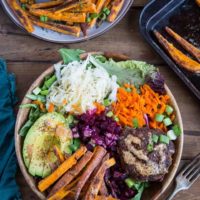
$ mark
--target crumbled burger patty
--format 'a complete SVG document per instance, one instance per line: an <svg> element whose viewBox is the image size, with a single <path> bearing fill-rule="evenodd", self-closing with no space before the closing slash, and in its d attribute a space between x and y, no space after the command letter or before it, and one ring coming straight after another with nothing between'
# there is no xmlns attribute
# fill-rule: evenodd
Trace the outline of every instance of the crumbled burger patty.
<svg viewBox="0 0 200 200"><path fill-rule="evenodd" d="M148 144L152 144L152 136L153 134L158 136L162 134L165 135L162 131L154 129L145 128L135 129L127 127L124 130L119 140L118 152L121 158L122 164L130 176L140 181L162 181L170 166L172 162L172 156L175 151L173 141L168 144L159 143L159 141L153 145L153 149L150 153L147 149Z"/></svg>

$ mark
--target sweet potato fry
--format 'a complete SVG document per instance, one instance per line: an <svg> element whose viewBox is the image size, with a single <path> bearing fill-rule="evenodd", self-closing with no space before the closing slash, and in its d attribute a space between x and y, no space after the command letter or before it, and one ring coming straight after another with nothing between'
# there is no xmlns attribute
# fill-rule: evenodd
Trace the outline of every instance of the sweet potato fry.
<svg viewBox="0 0 200 200"><path fill-rule="evenodd" d="M172 58L179 66L184 68L192 72L199 73L200 73L200 63L197 62L190 58L184 54L179 50L175 47L174 47L172 43L168 42L158 31L154 31L154 33L156 37L162 46L165 48Z"/></svg>
<svg viewBox="0 0 200 200"><path fill-rule="evenodd" d="M39 182L38 187L41 192L45 191L50 186L56 181L66 172L73 167L82 156L86 153L87 149L86 147L82 146L70 157L66 160L51 174L50 175Z"/></svg>
<svg viewBox="0 0 200 200"><path fill-rule="evenodd" d="M99 164L106 153L106 151L103 147L97 146L94 151L94 154L91 160L88 164L86 168L82 174L78 183L76 187L75 192L74 199L77 200L78 200L79 197L82 189L90 177L92 173Z"/></svg>
<svg viewBox="0 0 200 200"><path fill-rule="evenodd" d="M103 8L104 5L106 0L97 0L96 3L96 8L97 14L99 14ZM94 26L96 24L97 18L93 18L95 19L92 19L90 23L88 25L90 28Z"/></svg>
<svg viewBox="0 0 200 200"><path fill-rule="evenodd" d="M81 23L86 21L86 14L84 13L59 13L55 14L54 12L48 10L40 9L30 9L29 11L32 15L40 17L40 16L44 15L53 20L61 21L72 22Z"/></svg>
<svg viewBox="0 0 200 200"><path fill-rule="evenodd" d="M197 5L200 7L200 0L196 0Z"/></svg>
<svg viewBox="0 0 200 200"><path fill-rule="evenodd" d="M111 11L107 19L109 22L113 22L116 18L118 14L122 8L123 4L124 4L124 0L114 0L111 7Z"/></svg>
<svg viewBox="0 0 200 200"><path fill-rule="evenodd" d="M79 37L81 30L79 26L77 26L65 25L52 22L48 22L44 23L37 19L33 19L32 17L32 21L34 24L43 28L49 29L54 31L68 35L73 35L77 37Z"/></svg>
<svg viewBox="0 0 200 200"><path fill-rule="evenodd" d="M89 1L87 0L80 0L82 1L78 0L75 0L71 2L65 2L59 6L54 9L54 10L56 13L60 13L65 11L69 11L71 9L77 8L81 8L83 5L84 4L88 2L90 2L90 0Z"/></svg>
<svg viewBox="0 0 200 200"><path fill-rule="evenodd" d="M34 30L33 24L31 22L26 13L21 7L16 0L8 0L8 2L11 7L19 20L24 27L28 32L33 32Z"/></svg>
<svg viewBox="0 0 200 200"><path fill-rule="evenodd" d="M104 180L103 180L101 185L100 188L100 194L103 196L108 196L109 195L107 187Z"/></svg>
<svg viewBox="0 0 200 200"><path fill-rule="evenodd" d="M108 7L112 0L106 0L105 4L103 5L106 7Z"/></svg>
<svg viewBox="0 0 200 200"><path fill-rule="evenodd" d="M53 187L49 194L49 196L51 196L56 193L56 192L62 190L64 186L65 187L80 173L90 160L92 157L93 153L88 151L80 160L72 169L65 173L62 177Z"/></svg>
<svg viewBox="0 0 200 200"><path fill-rule="evenodd" d="M82 190L80 198L82 199L83 198L84 200L84 197L89 187L92 180L93 180L102 164L109 159L109 154L107 153L103 158L98 166L96 167L86 183L85 184ZM107 190L107 188L103 188L101 184L101 188L99 189L105 190L103 189ZM106 191L101 191L104 193L106 193ZM102 195L104 195L103 193Z"/></svg>
<svg viewBox="0 0 200 200"><path fill-rule="evenodd" d="M96 196L94 200L116 200L118 199L114 198L111 196L97 195L99 196Z"/></svg>
<svg viewBox="0 0 200 200"><path fill-rule="evenodd" d="M106 161L102 164L93 180L92 180L88 190L85 196L85 200L92 200L97 196L100 189L101 185L103 181L106 170L114 165L115 165L116 162L114 158L112 158Z"/></svg>
<svg viewBox="0 0 200 200"><path fill-rule="evenodd" d="M55 6L57 6L64 2L64 0L57 0L53 1L39 3L36 3L31 5L30 8L35 9L36 9L51 8Z"/></svg>
<svg viewBox="0 0 200 200"><path fill-rule="evenodd" d="M55 145L53 148L54 153L59 161L61 162L59 163L63 163L65 159L64 156L58 147Z"/></svg>
<svg viewBox="0 0 200 200"><path fill-rule="evenodd" d="M78 6L73 8L73 9L68 10L68 12L78 12L85 13L83 12L88 13L96 13L97 12L96 5L92 3L85 3L83 4L81 5L83 6L78 5Z"/></svg>
<svg viewBox="0 0 200 200"><path fill-rule="evenodd" d="M79 178L78 178L73 181L71 183L60 190L56 192L56 193L49 197L46 198L49 200L60 200L67 196L71 193L72 193L74 192L70 189L75 186L79 180Z"/></svg>
<svg viewBox="0 0 200 200"><path fill-rule="evenodd" d="M180 45L192 55L200 62L200 49L197 48L183 38L171 29L168 27L165 28L165 29L169 35L173 37Z"/></svg>

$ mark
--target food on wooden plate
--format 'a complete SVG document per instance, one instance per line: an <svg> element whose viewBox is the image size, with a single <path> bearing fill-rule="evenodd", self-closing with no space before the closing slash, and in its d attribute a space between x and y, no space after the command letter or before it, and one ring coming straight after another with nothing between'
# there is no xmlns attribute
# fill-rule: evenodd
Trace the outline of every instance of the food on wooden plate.
<svg viewBox="0 0 200 200"><path fill-rule="evenodd" d="M119 144L118 151L121 156L121 159L124 167L128 172L131 176L135 177L138 181L162 181L170 166L172 162L172 156L174 153L174 145L165 134L165 133L160 130L156 129L143 128L135 129L129 127L125 128L119 140Z"/></svg>
<svg viewBox="0 0 200 200"><path fill-rule="evenodd" d="M168 27L165 28L165 29L169 35L173 37L178 43L192 55L200 62L200 49L199 49L191 44L179 35L173 31L173 30Z"/></svg>
<svg viewBox="0 0 200 200"><path fill-rule="evenodd" d="M9 4L26 30L33 33L34 29L33 25L52 30L63 34L76 36L80 38L81 28L84 35L86 35L88 28L92 28L96 24L97 27L101 25L104 21L113 22L117 17L124 4L124 0L98 0L94 1L90 0L70 0L66 1L62 0L52 0L45 2L30 1L16 0L7 0Z"/></svg>
<svg viewBox="0 0 200 200"><path fill-rule="evenodd" d="M196 73L200 73L200 63L199 63L186 55L179 50L171 43L166 40L158 31L154 31L154 33L156 37L160 43L166 50L170 55L172 58L179 66L184 68L192 72Z"/></svg>
<svg viewBox="0 0 200 200"><path fill-rule="evenodd" d="M168 171L173 159L174 148L173 141L177 139L181 132L179 125L175 123L176 115L170 102L170 98L167 94L164 85L164 79L157 68L144 62L131 60L118 62L107 58L100 52L87 53L79 49L60 49L63 61L54 65L55 70L53 74L46 76L42 84L35 88L31 94L26 95L32 102L20 106L24 109L30 108L28 119L20 130L20 135L24 137L23 152L24 162L28 172L34 177L38 177L37 186L40 192L44 192L48 200L75 199L97 200L102 199L108 200L123 199L141 199L142 193L151 181L162 181Z"/></svg>

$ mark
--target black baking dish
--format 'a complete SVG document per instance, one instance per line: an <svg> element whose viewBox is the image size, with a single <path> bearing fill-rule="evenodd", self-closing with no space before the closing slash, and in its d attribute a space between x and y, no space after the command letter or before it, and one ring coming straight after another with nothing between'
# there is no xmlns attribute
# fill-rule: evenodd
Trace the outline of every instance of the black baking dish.
<svg viewBox="0 0 200 200"><path fill-rule="evenodd" d="M155 50L165 61L197 97L200 101L200 74L195 74L185 70L177 65L159 43L153 34L153 30L157 30L163 34L168 40L174 42L175 46L182 50L185 54L186 52L175 42L170 38L164 30L164 26L169 26L184 38L192 43L200 49L200 8L196 5L194 0L151 0L145 7L141 14L140 19L140 30L142 34L147 41ZM180 23L182 19L186 24L189 19L192 25L194 22L196 27L192 27L190 24L184 26ZM188 35L191 30L196 31L192 34ZM188 33L185 35L183 35L183 31ZM196 19L193 15L197 14Z"/></svg>

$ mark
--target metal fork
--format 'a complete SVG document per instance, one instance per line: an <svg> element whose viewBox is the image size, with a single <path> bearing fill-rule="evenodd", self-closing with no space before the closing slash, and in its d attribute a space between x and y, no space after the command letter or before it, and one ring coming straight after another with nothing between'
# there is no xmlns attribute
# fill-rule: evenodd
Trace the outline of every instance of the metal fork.
<svg viewBox="0 0 200 200"><path fill-rule="evenodd" d="M189 189L193 183L197 180L200 175L200 154L198 154L192 161L191 163L190 163L180 172L176 178L176 186L174 190L171 195L166 199L168 200L172 200L173 198L179 191Z"/></svg>

